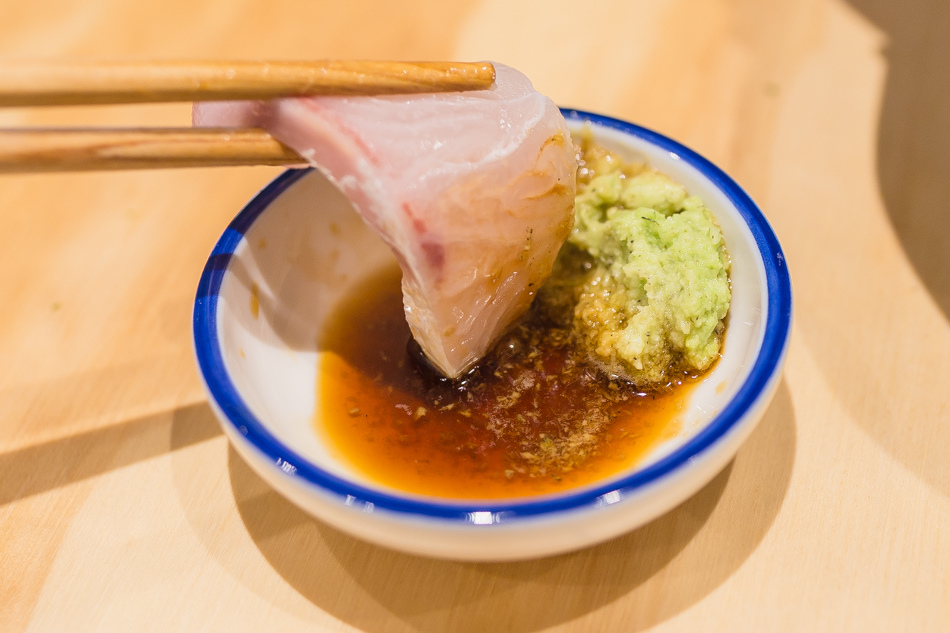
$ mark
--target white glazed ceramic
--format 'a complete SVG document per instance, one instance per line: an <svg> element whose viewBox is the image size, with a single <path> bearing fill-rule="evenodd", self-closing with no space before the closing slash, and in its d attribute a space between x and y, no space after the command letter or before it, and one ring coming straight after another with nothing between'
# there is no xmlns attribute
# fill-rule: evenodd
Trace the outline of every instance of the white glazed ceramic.
<svg viewBox="0 0 950 633"><path fill-rule="evenodd" d="M208 261L200 283L194 311L194 335L199 366L214 408L234 448L273 488L316 517L362 539L412 553L467 560L505 560L550 555L590 545L624 533L668 511L704 486L730 461L762 415L777 386L788 340L791 314L791 288L783 255L771 228L753 202L727 175L697 154L663 136L625 122L583 112L563 111L572 129L591 123L596 140L631 157L642 157L701 197L720 222L732 259L733 297L723 358L693 393L678 436L656 447L644 461L628 471L588 487L557 494L513 500L452 501L401 492L369 481L342 461L314 424L319 331L337 302L364 279L393 262L393 256L352 210L348 202L317 170L289 170L276 179L245 207L224 233Z"/></svg>

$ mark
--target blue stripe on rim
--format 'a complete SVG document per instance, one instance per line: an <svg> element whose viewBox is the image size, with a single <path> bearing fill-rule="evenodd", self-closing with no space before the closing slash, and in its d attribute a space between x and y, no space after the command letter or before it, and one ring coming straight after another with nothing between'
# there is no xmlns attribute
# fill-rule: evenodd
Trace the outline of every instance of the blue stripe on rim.
<svg viewBox="0 0 950 633"><path fill-rule="evenodd" d="M792 304L790 278L780 245L765 217L744 190L720 169L698 154L665 136L636 125L605 116L564 108L563 113L568 120L586 121L640 138L677 155L712 181L735 205L753 234L765 264L768 298L768 310L763 347L746 381L723 411L685 445L654 464L614 483L576 493L569 493L550 498L512 503L435 502L418 500L384 493L353 484L317 467L278 440L253 414L241 398L226 372L217 331L217 301L230 259L245 233L257 218L279 195L305 175L311 169L288 170L274 180L246 205L225 231L212 252L199 281L193 318L193 328L198 364L211 394L231 425L274 464L292 464L296 469L294 475L342 499L385 510L467 523L474 512L490 512L502 522L552 513L589 508L599 505L604 494L616 491L625 496L656 481L689 462L729 433L768 387L784 354L789 335Z"/></svg>

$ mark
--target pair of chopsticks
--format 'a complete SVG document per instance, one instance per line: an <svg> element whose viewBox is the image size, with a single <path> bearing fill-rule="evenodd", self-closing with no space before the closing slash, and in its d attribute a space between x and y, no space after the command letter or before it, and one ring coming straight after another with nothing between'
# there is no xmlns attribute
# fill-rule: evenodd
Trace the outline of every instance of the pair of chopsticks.
<svg viewBox="0 0 950 633"><path fill-rule="evenodd" d="M364 61L321 61L317 62L157 63L79 65L35 65L0 68L0 107L148 103L182 101L255 100L290 96L403 94L487 89L494 83L494 67L490 64L433 62L419 63ZM303 164L305 160L261 129L188 128L41 128L37 129L0 129L0 172L32 172L131 169L168 167Z"/></svg>

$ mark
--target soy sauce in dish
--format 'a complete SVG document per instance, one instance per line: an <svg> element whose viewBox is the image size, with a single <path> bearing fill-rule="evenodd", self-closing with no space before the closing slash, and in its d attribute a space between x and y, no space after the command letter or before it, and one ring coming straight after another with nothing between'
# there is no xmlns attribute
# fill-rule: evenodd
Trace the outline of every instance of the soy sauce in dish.
<svg viewBox="0 0 950 633"><path fill-rule="evenodd" d="M679 415L698 376L686 374L656 391L644 392L599 370L572 341L570 321L575 280L566 278L546 285L530 310L475 369L455 382L442 379L418 363L407 350L410 333L404 317L398 267L384 271L364 284L332 314L321 348L315 424L347 463L373 481L408 492L450 498L510 498L555 492L595 482L632 466L662 438L677 432Z"/></svg>

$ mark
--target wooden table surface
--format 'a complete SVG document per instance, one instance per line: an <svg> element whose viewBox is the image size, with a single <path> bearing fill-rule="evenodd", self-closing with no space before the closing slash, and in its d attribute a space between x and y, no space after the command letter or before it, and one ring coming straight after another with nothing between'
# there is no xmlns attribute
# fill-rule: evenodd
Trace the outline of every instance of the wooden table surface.
<svg viewBox="0 0 950 633"><path fill-rule="evenodd" d="M677 138L727 169L761 205L787 251L797 304L785 378L761 424L730 466L695 497L651 524L605 544L568 555L511 564L462 564L408 556L367 545L311 519L266 487L227 446L202 392L191 350L190 321L194 292L204 260L228 221L278 168L234 168L0 177L0 630L429 631L950 631L950 38L950 3L940 0L729 0L477 1L33 0L0 4L0 62L22 59L278 58L491 59L517 66L559 103L626 118ZM0 111L0 126L55 124L188 124L188 105Z"/></svg>

